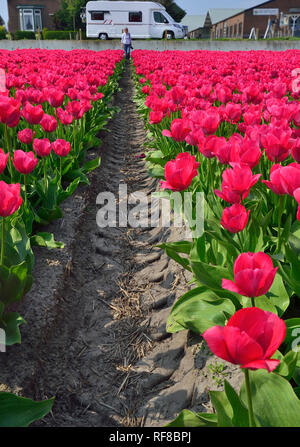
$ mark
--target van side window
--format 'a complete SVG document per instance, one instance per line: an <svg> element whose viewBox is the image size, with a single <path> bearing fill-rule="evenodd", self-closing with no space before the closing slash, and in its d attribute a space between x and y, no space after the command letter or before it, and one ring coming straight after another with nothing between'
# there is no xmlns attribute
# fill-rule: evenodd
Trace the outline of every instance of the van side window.
<svg viewBox="0 0 300 447"><path fill-rule="evenodd" d="M91 20L104 20L104 12L100 11L91 11Z"/></svg>
<svg viewBox="0 0 300 447"><path fill-rule="evenodd" d="M142 12L129 12L129 22L142 22Z"/></svg>
<svg viewBox="0 0 300 447"><path fill-rule="evenodd" d="M165 16L161 13L157 11L155 12L154 13L154 19L156 23L169 23Z"/></svg>

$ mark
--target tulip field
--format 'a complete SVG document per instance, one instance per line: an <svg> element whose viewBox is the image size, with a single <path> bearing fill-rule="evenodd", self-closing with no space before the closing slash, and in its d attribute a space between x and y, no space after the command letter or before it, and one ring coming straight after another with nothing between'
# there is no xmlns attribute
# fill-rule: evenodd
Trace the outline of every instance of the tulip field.
<svg viewBox="0 0 300 447"><path fill-rule="evenodd" d="M202 335L211 351L218 357L241 367L246 377L240 390L236 390L225 380L224 391L213 391L210 395L215 413L193 413L185 409L170 426L300 426L300 361L298 357L300 325L299 303L300 289L300 95L299 81L300 51L287 51L283 53L262 52L163 52L136 50L133 55L138 96L137 103L148 129L149 145L153 149L145 153L150 175L160 179L161 189L160 196L174 200L174 192L183 196L186 191L192 192L192 217L196 216L196 195L200 192L204 193L204 232L200 237L194 233L193 239L161 244L168 255L193 275L192 289L176 301L169 316L167 326L169 332L173 333L187 329ZM193 232L197 223L189 218L188 222ZM179 211L184 214L186 210L183 205Z"/></svg>
<svg viewBox="0 0 300 447"><path fill-rule="evenodd" d="M156 198L168 200L173 211L183 217L192 237L173 241L153 239L152 248L159 248L190 280L184 284L185 293L174 300L165 325L168 337L186 331L199 337L214 357L236 366L244 378L237 389L224 377L220 389L209 391L210 410L198 412L185 409L168 421L167 427L300 427L300 191L300 51L270 52L157 51L133 50L131 62L127 63L121 50L90 51L84 50L0 50L0 80L6 80L0 88L0 332L5 334L5 349L10 359L22 351L22 327L35 331L37 326L18 310L30 294L35 280L36 247L51 251L64 250L64 243L48 230L55 221L67 219L62 210L63 202L75 195L80 188L91 188L91 175L102 177L101 156L91 156L91 150L102 146L98 133L105 133L111 122L121 122L110 130L116 148L124 143L120 136L137 124L133 121L126 124L132 103L142 122L145 144L135 140L130 147L138 147L139 155L132 155L133 169L128 176L132 189L143 165ZM5 392L0 388L0 426L26 426L52 413L55 422L55 396L46 390L38 394L46 398L30 400L24 393ZM151 340L143 327L141 333L151 343L135 357L126 354L123 364L113 364L123 375L113 395L114 378L109 385L107 370L92 370L104 384L100 394L102 408L119 411L114 402L130 381L132 365L167 336ZM104 305L92 327L110 327L106 312L115 311L114 320L129 318L122 303L131 293L145 293L146 286L130 290L113 278L120 287L118 302L107 303L98 289L98 304ZM112 232L110 246L96 247L105 260L96 266L88 266L95 276L80 280L87 288L107 265L114 244L119 242ZM113 162L107 188L111 187L130 154L125 153L123 160L108 144L107 155ZM127 102L121 112L116 100L124 74L130 77L135 93L121 92ZM93 338L93 348L86 342L76 357L78 363L86 350L99 348L103 340ZM92 357L100 361L106 346L117 344L119 339L104 340L102 348ZM142 324L144 308L135 304L138 316L133 319L135 325ZM119 252L128 250L126 246L114 253L121 267L128 266ZM127 247L135 245L135 232L126 234ZM127 407L127 425L138 425ZM154 254L145 276L150 276L156 259ZM134 345L140 327L134 327L134 336L127 344ZM91 382L87 373L78 389ZM142 395L139 386L133 381L134 393ZM92 404L84 400L84 416ZM79 226L85 231L83 214ZM100 281L110 281L108 272ZM168 292L172 293L177 286L175 282ZM121 346L112 346L123 355ZM92 314L97 305L92 301ZM108 393L112 400L104 401ZM153 282L161 281L159 274ZM93 292L83 289L87 296Z"/></svg>

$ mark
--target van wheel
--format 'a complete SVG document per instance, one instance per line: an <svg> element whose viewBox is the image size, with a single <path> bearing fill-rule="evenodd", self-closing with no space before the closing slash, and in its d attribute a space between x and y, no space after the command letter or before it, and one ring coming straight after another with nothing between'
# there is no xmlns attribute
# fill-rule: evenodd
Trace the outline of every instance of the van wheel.
<svg viewBox="0 0 300 447"><path fill-rule="evenodd" d="M163 38L167 38L169 41L169 39L173 39L175 38L174 33L173 31L168 31L168 30L164 32L163 37Z"/></svg>
<svg viewBox="0 0 300 447"><path fill-rule="evenodd" d="M99 35L99 39L102 40L108 40L108 35L105 33L100 33Z"/></svg>

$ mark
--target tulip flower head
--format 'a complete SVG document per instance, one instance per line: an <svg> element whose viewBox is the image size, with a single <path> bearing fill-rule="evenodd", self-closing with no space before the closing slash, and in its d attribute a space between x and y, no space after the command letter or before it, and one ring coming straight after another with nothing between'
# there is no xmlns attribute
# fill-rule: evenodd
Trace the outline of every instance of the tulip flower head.
<svg viewBox="0 0 300 447"><path fill-rule="evenodd" d="M222 215L221 224L224 228L232 233L237 233L243 230L246 226L248 222L250 211L247 212L244 206L240 204L235 204L230 207L225 208Z"/></svg>
<svg viewBox="0 0 300 447"><path fill-rule="evenodd" d="M197 176L197 170L199 166L199 163L195 161L195 156L192 156L188 153L180 153L175 160L171 160L165 164L165 177L166 181L161 181L161 187L164 189L169 189L175 191L183 191L189 187L194 177Z"/></svg>
<svg viewBox="0 0 300 447"><path fill-rule="evenodd" d="M264 311L256 307L242 309L236 312L229 320L225 327L217 326L211 327L203 333L203 337L206 341L211 351L219 357L229 362L250 370L265 369L269 372L273 371L279 364L281 360L271 358L284 340L286 333L286 327L284 321L274 314L270 312Z"/></svg>
<svg viewBox="0 0 300 447"><path fill-rule="evenodd" d="M14 166L16 170L22 174L28 174L32 172L35 168L37 166L38 160L35 156L34 152L33 151L27 152L25 152L21 150L16 150L14 153L14 158L12 158L12 161Z"/></svg>
<svg viewBox="0 0 300 447"><path fill-rule="evenodd" d="M22 199L20 195L20 184L7 184L3 181L0 181L0 217L7 217L11 215L18 210L22 203Z"/></svg>
<svg viewBox="0 0 300 447"><path fill-rule="evenodd" d="M234 281L223 279L222 282L222 287L227 290L234 292L247 297L257 297L266 294L272 285L277 271L278 267L274 268L271 258L266 254L262 252L254 253L249 252L247 253L243 253L239 255L234 264Z"/></svg>

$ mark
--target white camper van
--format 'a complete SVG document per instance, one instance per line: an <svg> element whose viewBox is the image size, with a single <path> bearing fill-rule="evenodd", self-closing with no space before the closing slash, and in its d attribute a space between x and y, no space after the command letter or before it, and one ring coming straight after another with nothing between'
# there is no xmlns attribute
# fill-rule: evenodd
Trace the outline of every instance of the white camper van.
<svg viewBox="0 0 300 447"><path fill-rule="evenodd" d="M161 4L155 2L133 1L89 1L86 5L86 23L87 37L98 37L104 40L111 38L121 38L122 30L126 27L128 28L132 38L162 38L166 36L168 38L183 38L185 34L182 25L176 23Z"/></svg>

